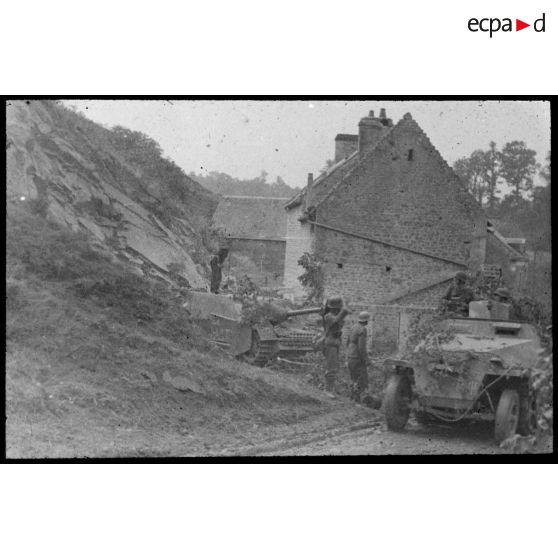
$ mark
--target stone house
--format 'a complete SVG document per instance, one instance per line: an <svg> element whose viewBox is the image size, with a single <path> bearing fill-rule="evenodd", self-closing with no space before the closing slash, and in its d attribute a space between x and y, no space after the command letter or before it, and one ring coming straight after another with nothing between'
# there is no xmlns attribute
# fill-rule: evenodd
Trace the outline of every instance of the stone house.
<svg viewBox="0 0 558 558"><path fill-rule="evenodd" d="M224 196L220 200L213 216L213 225L222 229L231 240L231 261L238 261L240 257L245 263L248 259L249 265L245 265L243 272L248 274L257 283L263 286L281 285L283 277L285 257L287 216L284 209L287 198L244 196Z"/></svg>
<svg viewBox="0 0 558 558"><path fill-rule="evenodd" d="M401 308L426 310L434 308L456 272L462 270L473 273L490 264L499 266L509 286L513 286L515 265L526 259L492 227L480 205L465 189L460 180L409 113L394 125L382 109L378 118L373 112L359 121L359 134L339 134L335 139L335 163L315 180L310 174L307 186L286 204L287 222L284 286L294 296L302 296L303 290L297 278L303 272L296 262L304 252L314 253L322 259L325 279L323 295L342 294L354 308L374 308L376 321L386 325L393 318L401 328Z"/></svg>

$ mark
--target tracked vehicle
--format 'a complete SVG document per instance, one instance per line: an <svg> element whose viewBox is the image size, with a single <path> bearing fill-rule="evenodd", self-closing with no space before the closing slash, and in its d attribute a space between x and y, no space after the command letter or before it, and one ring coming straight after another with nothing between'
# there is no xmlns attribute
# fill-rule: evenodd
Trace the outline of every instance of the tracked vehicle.
<svg viewBox="0 0 558 558"><path fill-rule="evenodd" d="M384 403L385 416L388 429L399 430L404 428L412 410L420 423L454 423L463 420L491 421L494 425L494 436L498 443L518 432L522 434L532 433L536 427L537 400L531 386L530 371L537 361L540 350L540 340L533 325L508 319L509 305L483 301L470 303L468 317L451 316L439 321L434 331L419 343L406 359L389 359L385 361L389 377Z"/></svg>
<svg viewBox="0 0 558 558"><path fill-rule="evenodd" d="M310 329L294 327L283 325L289 318L302 315L322 313L322 309L318 307L287 311L279 311L273 320L263 324L250 325L242 323L242 309L241 304L226 296L200 292L191 292L188 304L188 309L193 317L209 320L215 342L227 350L232 355L256 366L263 366L270 361L278 357L294 357L302 355L313 350L316 331Z"/></svg>

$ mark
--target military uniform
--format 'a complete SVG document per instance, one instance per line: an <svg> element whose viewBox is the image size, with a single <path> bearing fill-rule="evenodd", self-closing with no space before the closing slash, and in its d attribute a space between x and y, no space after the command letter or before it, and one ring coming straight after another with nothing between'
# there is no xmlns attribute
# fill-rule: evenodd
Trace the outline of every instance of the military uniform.
<svg viewBox="0 0 558 558"><path fill-rule="evenodd" d="M339 351L342 333L343 321L348 312L347 308L342 308L342 300L337 298L333 298L329 299L337 306L330 306L329 308L335 307L340 309L338 313L328 312L328 304L326 302L326 312L323 318L324 334L325 332L324 343L324 354L326 363L325 380L325 385L326 391L333 393L336 378L339 372Z"/></svg>
<svg viewBox="0 0 558 558"><path fill-rule="evenodd" d="M210 261L211 273L211 279L210 292L217 294L219 291L220 284L222 279L222 264L220 260L219 255L216 254L211 257Z"/></svg>
<svg viewBox="0 0 558 558"><path fill-rule="evenodd" d="M464 272L457 272L454 283L450 286L443 297L444 310L448 312L457 313L467 316L469 303L474 300L474 295L472 290L465 284L467 276Z"/></svg>
<svg viewBox="0 0 558 558"><path fill-rule="evenodd" d="M218 253L213 255L210 260L211 274L210 291L213 293L218 294L222 277L222 269L225 260L228 255L228 248L221 248Z"/></svg>
<svg viewBox="0 0 558 558"><path fill-rule="evenodd" d="M351 380L351 399L360 402L361 395L368 387L368 380L367 367L368 363L367 344L367 331L366 326L368 315L364 316L362 312L358 323L354 325L349 334L348 341L348 367Z"/></svg>
<svg viewBox="0 0 558 558"><path fill-rule="evenodd" d="M493 294L491 302L491 313L497 316L497 319L517 320L517 315L515 311L510 291L504 287L499 287Z"/></svg>

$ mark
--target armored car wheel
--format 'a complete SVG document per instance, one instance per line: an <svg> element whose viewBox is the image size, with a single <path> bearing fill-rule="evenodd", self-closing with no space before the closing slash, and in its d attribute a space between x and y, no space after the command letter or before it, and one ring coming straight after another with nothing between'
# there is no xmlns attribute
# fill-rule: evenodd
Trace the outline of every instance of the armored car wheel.
<svg viewBox="0 0 558 558"><path fill-rule="evenodd" d="M520 400L518 392L513 389L506 389L501 394L496 411L495 420L495 440L499 443L515 434L519 423L520 407Z"/></svg>
<svg viewBox="0 0 558 558"><path fill-rule="evenodd" d="M405 426L409 418L412 395L412 391L410 383L407 377L400 375L393 375L389 381L384 400L384 409L387 426L391 430L402 430Z"/></svg>

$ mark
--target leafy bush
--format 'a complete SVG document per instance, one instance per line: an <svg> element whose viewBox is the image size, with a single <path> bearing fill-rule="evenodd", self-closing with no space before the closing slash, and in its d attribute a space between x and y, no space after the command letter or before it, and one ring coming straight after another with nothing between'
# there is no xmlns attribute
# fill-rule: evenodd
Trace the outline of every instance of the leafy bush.
<svg viewBox="0 0 558 558"><path fill-rule="evenodd" d="M285 310L269 303L262 303L252 300L246 300L243 305L242 310L242 316L241 320L243 324L252 325L258 324L281 323L286 318L285 314Z"/></svg>
<svg viewBox="0 0 558 558"><path fill-rule="evenodd" d="M27 271L47 280L73 280L82 277L101 276L105 273L110 273L114 265L111 261L110 256L92 248L88 236L84 233L78 233L65 229L58 225L47 220L39 214L34 214L32 208L24 207L10 206L7 217L6 253L7 257L23 263Z"/></svg>
<svg viewBox="0 0 558 558"><path fill-rule="evenodd" d="M309 290L308 295L308 301L319 301L323 300L324 284L323 262L317 255L306 252L298 260L298 265L302 266L304 270L303 274L298 277L298 279L303 286Z"/></svg>

